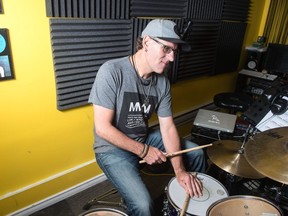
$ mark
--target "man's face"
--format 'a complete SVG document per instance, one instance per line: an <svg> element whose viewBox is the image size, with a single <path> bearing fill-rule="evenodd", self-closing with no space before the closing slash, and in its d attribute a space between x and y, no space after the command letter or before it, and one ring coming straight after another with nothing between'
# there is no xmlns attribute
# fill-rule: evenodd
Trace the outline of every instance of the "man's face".
<svg viewBox="0 0 288 216"><path fill-rule="evenodd" d="M170 62L173 62L175 57L175 53L177 50L177 45L173 43L156 38L148 37L147 44L147 59L152 71L153 71L160 74L164 72L164 70L168 67Z"/></svg>

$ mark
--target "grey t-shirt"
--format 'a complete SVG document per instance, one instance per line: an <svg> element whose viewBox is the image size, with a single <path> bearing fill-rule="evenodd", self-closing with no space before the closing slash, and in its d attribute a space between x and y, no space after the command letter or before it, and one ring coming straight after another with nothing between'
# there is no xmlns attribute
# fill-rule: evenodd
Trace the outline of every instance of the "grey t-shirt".
<svg viewBox="0 0 288 216"><path fill-rule="evenodd" d="M155 111L158 116L165 117L172 115L171 106L170 83L165 75L153 73L153 76L146 80L139 77L130 62L128 57L121 58L108 61L101 66L97 73L89 98L89 102L115 111L113 122L114 126L131 138L140 141L144 141L148 130L148 121L153 113ZM108 142L95 134L94 148L96 152L104 152L114 147ZM149 103L144 102L148 97Z"/></svg>

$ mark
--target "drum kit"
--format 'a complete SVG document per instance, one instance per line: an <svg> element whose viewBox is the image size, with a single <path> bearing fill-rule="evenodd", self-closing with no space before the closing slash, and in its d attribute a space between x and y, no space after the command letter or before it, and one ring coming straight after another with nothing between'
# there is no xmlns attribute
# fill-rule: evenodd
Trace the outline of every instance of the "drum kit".
<svg viewBox="0 0 288 216"><path fill-rule="evenodd" d="M288 160L288 127L282 127L268 130L249 137L248 141L246 136L243 142L228 140L215 141L211 147L207 148L207 154L212 163L229 174L237 177L251 179L259 179L268 178L280 183L283 188L288 184L288 166L285 165ZM216 216L230 216L232 213L234 216L255 215L284 216L283 211L276 202L276 197L273 202L269 199L252 195L233 195L229 196L229 192L223 184L215 178L205 174L198 173L197 177L203 182L203 197L197 198L191 198L185 211L185 215ZM174 177L169 184L166 192L167 198L164 202L163 215L172 216L180 215L181 209L183 205L185 197L185 191L177 182ZM276 196L280 196L282 192L281 188L277 192Z"/></svg>
<svg viewBox="0 0 288 216"><path fill-rule="evenodd" d="M288 182L288 167L286 164L288 161L288 127L281 127L268 130L259 133L255 135L250 135L247 142L247 133L243 142L228 140L221 140L213 142L207 149L207 154L212 163L229 174L237 177L251 179L263 179L267 178L277 182L282 185L277 191L274 201L257 196L251 195L233 195L229 196L229 192L223 184L215 178L206 174L198 173L197 178L203 183L203 196L199 197L190 197L186 207L185 205L187 198L185 190L179 184L176 177L172 178L165 190L165 195L163 203L163 216L174 216L183 215L184 207L185 206L185 215L212 216L230 216L232 213L234 216L255 215L284 216L283 211L277 203L279 196L282 196L283 190ZM85 213L85 216L108 215L127 215L117 210L109 209L96 209Z"/></svg>
<svg viewBox="0 0 288 216"><path fill-rule="evenodd" d="M282 211L276 203L278 204L279 198L282 194L285 187L288 182L288 168L286 164L288 161L288 127L282 127L278 128L270 129L249 137L247 143L245 138L242 144L241 142L227 140L217 141L213 143L213 146L207 149L207 155L212 162L220 168L230 174L240 177L251 179L261 179L266 178L274 180L282 185L273 199L273 202L258 196L240 196L238 195L225 198L216 202L208 208L207 215L212 216L221 215L223 216L231 214L231 208L233 211L235 216L246 215L284 215Z"/></svg>
<svg viewBox="0 0 288 216"><path fill-rule="evenodd" d="M260 133L250 138L247 142L241 143L236 141L224 140L214 142L212 147L208 148L207 151L208 156L213 163L227 172L245 178L257 179L267 177L284 184L288 184L288 166L286 166L286 162L288 162L288 127L283 127L281 128L275 128Z"/></svg>

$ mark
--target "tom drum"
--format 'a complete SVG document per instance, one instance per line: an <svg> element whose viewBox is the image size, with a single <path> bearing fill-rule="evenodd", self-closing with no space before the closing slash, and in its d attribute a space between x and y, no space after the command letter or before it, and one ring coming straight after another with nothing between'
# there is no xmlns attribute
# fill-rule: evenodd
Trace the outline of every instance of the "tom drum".
<svg viewBox="0 0 288 216"><path fill-rule="evenodd" d="M241 216L245 215L256 216L284 216L280 208L279 208L275 205L269 201L263 198L252 196L240 196L236 195L238 196L233 196L226 198L223 199L216 202L209 207L207 211L206 216L231 216L232 213L233 215L234 216Z"/></svg>
<svg viewBox="0 0 288 216"><path fill-rule="evenodd" d="M206 214L207 210L211 204L218 200L228 197L228 192L224 186L217 180L212 177L202 173L198 173L196 178L200 179L203 185L203 196L199 197L194 197L190 198L185 214L188 215L198 215L202 216ZM166 206L167 215L171 216L171 215L175 216L179 214L184 203L186 197L186 193L184 189L180 185L175 177L170 180L168 185L167 192L167 198L170 205Z"/></svg>

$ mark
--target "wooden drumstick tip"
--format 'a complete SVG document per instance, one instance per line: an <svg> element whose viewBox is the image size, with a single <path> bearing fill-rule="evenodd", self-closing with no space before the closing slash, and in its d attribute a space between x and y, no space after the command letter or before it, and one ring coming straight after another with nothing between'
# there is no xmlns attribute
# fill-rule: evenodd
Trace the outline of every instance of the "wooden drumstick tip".
<svg viewBox="0 0 288 216"><path fill-rule="evenodd" d="M184 216L190 200L190 195L188 194L186 194L186 197L182 208L180 216Z"/></svg>

